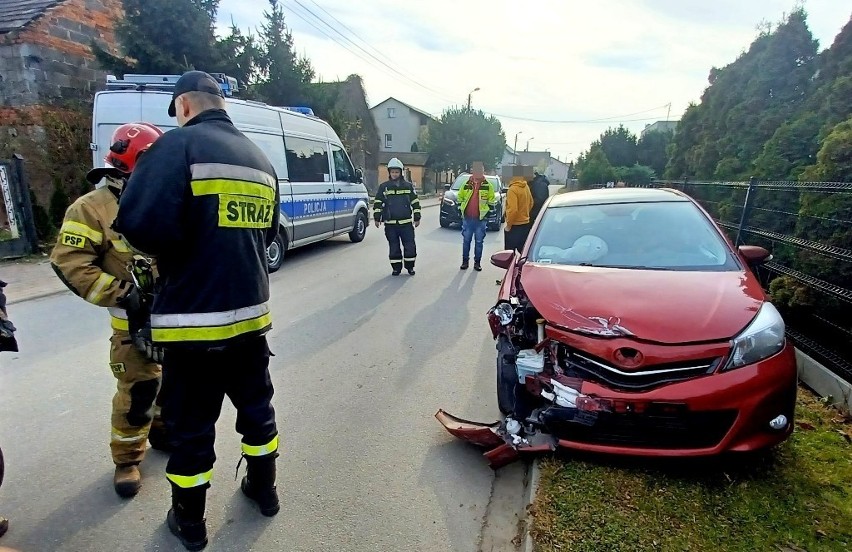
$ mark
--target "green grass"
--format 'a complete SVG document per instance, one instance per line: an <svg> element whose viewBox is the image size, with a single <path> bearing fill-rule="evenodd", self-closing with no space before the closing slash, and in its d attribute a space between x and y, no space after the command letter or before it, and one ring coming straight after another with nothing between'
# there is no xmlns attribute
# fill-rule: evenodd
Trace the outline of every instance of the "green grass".
<svg viewBox="0 0 852 552"><path fill-rule="evenodd" d="M800 388L796 431L788 441L768 453L716 461L655 461L595 456L565 455L542 462L539 492L531 511L533 515L532 534L537 551L769 551L800 552L852 550L852 419L824 404L807 390Z"/></svg>

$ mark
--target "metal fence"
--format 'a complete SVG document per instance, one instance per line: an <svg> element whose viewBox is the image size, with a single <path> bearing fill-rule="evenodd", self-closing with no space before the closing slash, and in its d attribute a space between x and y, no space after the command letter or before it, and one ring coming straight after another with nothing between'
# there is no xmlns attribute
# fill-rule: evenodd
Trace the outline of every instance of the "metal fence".
<svg viewBox="0 0 852 552"><path fill-rule="evenodd" d="M848 382L852 382L852 183L834 182L761 181L753 179L745 182L723 182L682 180L655 181L652 186L678 189L696 199L728 233L737 246L745 244L763 246L772 253L772 260L757 268L756 273L785 318L788 336L799 349L813 357Z"/></svg>

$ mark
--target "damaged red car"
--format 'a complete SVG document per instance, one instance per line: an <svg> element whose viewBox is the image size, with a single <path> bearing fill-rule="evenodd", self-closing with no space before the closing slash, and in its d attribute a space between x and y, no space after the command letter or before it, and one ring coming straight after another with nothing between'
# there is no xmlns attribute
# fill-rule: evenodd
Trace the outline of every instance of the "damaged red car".
<svg viewBox="0 0 852 552"><path fill-rule="evenodd" d="M450 433L484 447L492 466L499 466L524 454L563 447L597 452L649 456L704 456L764 449L784 441L792 432L797 383L794 349L785 339L784 321L765 294L751 268L770 257L764 248L746 246L735 249L705 211L693 199L675 190L626 188L583 191L551 196L537 220L522 252L495 253L491 263L507 270L496 304L487 315L497 346L497 402L506 419L490 424L472 423L439 410L437 417Z"/></svg>

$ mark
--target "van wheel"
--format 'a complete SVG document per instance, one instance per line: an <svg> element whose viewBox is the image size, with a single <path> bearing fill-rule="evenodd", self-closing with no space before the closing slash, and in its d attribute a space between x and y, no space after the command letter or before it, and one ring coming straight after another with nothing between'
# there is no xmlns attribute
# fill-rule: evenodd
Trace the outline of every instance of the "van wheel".
<svg viewBox="0 0 852 552"><path fill-rule="evenodd" d="M276 235L275 241L267 248L267 261L269 274L277 271L283 262L286 252L286 242L280 232Z"/></svg>
<svg viewBox="0 0 852 552"><path fill-rule="evenodd" d="M367 213L362 210L358 212L356 221L353 230L349 234L350 240L354 243L358 243L364 240L366 234L368 223Z"/></svg>

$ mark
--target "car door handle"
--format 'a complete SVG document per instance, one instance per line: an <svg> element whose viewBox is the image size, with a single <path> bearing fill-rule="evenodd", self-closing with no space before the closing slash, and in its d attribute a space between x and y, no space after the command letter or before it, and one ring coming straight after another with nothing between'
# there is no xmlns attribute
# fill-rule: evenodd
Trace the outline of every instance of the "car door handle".
<svg viewBox="0 0 852 552"><path fill-rule="evenodd" d="M342 188L338 188L336 193L342 193Z"/></svg>
<svg viewBox="0 0 852 552"><path fill-rule="evenodd" d="M332 194L333 193L333 189L328 189L326 193L328 194Z"/></svg>

